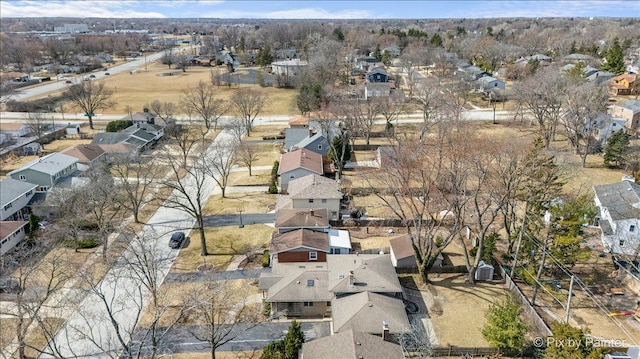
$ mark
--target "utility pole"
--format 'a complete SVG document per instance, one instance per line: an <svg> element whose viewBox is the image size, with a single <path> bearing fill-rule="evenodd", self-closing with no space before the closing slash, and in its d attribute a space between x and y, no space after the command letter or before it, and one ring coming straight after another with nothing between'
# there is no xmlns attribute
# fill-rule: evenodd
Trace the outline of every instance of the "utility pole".
<svg viewBox="0 0 640 359"><path fill-rule="evenodd" d="M570 311L572 295L572 292L574 281L575 276L573 274L571 277L568 295L566 310L565 317L565 322L568 323L569 323Z"/></svg>
<svg viewBox="0 0 640 359"><path fill-rule="evenodd" d="M547 235L545 239L543 244L541 262L535 279L534 288L532 296L531 305L534 306L539 286L540 286L539 282L540 282L546 259L547 251L547 245L550 238L551 237L552 225L549 218L547 224L548 228L547 231ZM545 221L547 221L546 216L548 215L550 219L550 214L548 211L545 217Z"/></svg>
<svg viewBox="0 0 640 359"><path fill-rule="evenodd" d="M528 208L528 203L525 207L525 210L523 220L518 238L515 255L514 258L510 273L512 280L515 279L515 271L517 263L519 252L521 245L522 240L525 229L525 225L527 216Z"/></svg>

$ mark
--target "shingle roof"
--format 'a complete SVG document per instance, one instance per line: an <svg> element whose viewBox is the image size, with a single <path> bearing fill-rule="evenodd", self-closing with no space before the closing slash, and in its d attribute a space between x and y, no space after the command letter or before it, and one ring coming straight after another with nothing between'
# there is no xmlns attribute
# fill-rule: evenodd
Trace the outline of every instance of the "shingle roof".
<svg viewBox="0 0 640 359"><path fill-rule="evenodd" d="M18 229L28 224L30 222L26 221L1 221L0 224L0 239L4 239L5 238L14 232Z"/></svg>
<svg viewBox="0 0 640 359"><path fill-rule="evenodd" d="M77 158L81 163L88 163L102 156L105 152L99 145L91 144L81 144L83 145L78 145L65 149L61 153Z"/></svg>
<svg viewBox="0 0 640 359"><path fill-rule="evenodd" d="M302 139L301 141L294 145L295 147L300 148L306 148L306 147L314 142L319 139L322 139L326 146L330 145L329 144L328 140L321 134L323 133L318 132L312 136L308 136Z"/></svg>
<svg viewBox="0 0 640 359"><path fill-rule="evenodd" d="M45 156L37 159L27 164L20 168L15 170L8 173L10 175L21 172L27 169L32 169L32 170L48 174L53 175L79 161L77 158L70 156L57 152Z"/></svg>
<svg viewBox="0 0 640 359"><path fill-rule="evenodd" d="M325 198L328 199L341 199L343 195L339 188L339 184L334 180L315 174L312 174L289 181L287 190L291 199Z"/></svg>
<svg viewBox="0 0 640 359"><path fill-rule="evenodd" d="M629 181L621 181L617 183L593 186L597 197L600 202L601 206L607 208L613 220L633 219L632 218L640 219L640 185L634 183Z"/></svg>
<svg viewBox="0 0 640 359"><path fill-rule="evenodd" d="M319 154L303 148L295 150L294 151L282 154L279 166L278 173L279 174L285 173L299 168L303 168L318 174L323 174L323 169L322 156Z"/></svg>
<svg viewBox="0 0 640 359"><path fill-rule="evenodd" d="M402 299L374 293L370 292L363 292L332 299L332 308L333 328L334 332L342 332L347 330L351 330L368 333L382 333L382 321L389 323L389 332L392 334L401 334L410 330L410 325L407 317Z"/></svg>
<svg viewBox="0 0 640 359"><path fill-rule="evenodd" d="M376 358L395 359L403 359L404 355L401 346L391 342L383 341L380 336L348 330L342 333L316 339L309 342L303 343L302 350L304 359L323 359L330 358L353 359L372 359Z"/></svg>
<svg viewBox="0 0 640 359"><path fill-rule="evenodd" d="M26 127L26 124L22 123L17 123L4 122L0 123L0 131L17 131L23 128L24 127Z"/></svg>
<svg viewBox="0 0 640 359"><path fill-rule="evenodd" d="M401 236L394 238L390 240L390 246L393 250L396 259L401 259L410 257L415 255L415 251L414 251L411 243L410 234L406 234Z"/></svg>
<svg viewBox="0 0 640 359"><path fill-rule="evenodd" d="M270 249L270 254L275 254L297 248L304 247L320 251L329 252L329 243L328 234L324 232L318 232L306 229L300 229L280 234L276 234L272 239Z"/></svg>
<svg viewBox="0 0 640 359"><path fill-rule="evenodd" d="M333 298L333 294L327 290L327 267L326 263L274 263L271 275L264 277L273 282L274 275L279 275L281 279L269 287L266 300L272 302L290 302L313 301L329 301ZM308 281L313 281L311 286Z"/></svg>
<svg viewBox="0 0 640 359"><path fill-rule="evenodd" d="M325 227L329 226L328 215L327 209L322 208L318 209L282 209L277 212L275 222L275 227L295 227L299 228L320 227Z"/></svg>
<svg viewBox="0 0 640 359"><path fill-rule="evenodd" d="M301 116L295 116L290 118L289 121L289 126L308 126L309 124L309 118L299 115Z"/></svg>
<svg viewBox="0 0 640 359"><path fill-rule="evenodd" d="M0 207L3 207L9 203L13 202L16 198L23 196L27 192L35 189L38 185L27 182L21 181L11 178L7 178L0 181Z"/></svg>
<svg viewBox="0 0 640 359"><path fill-rule="evenodd" d="M402 292L402 288L390 259L389 255L376 255L350 254L348 255L337 255L327 256L327 262L329 269L329 290L335 293L355 293L364 291L368 291L382 293L395 293ZM353 280L350 285L350 274L353 273Z"/></svg>
<svg viewBox="0 0 640 359"><path fill-rule="evenodd" d="M121 143L129 138L129 134L109 132L102 132L94 135L94 137L91 144L101 145L106 144L112 144Z"/></svg>
<svg viewBox="0 0 640 359"><path fill-rule="evenodd" d="M622 103L619 106L632 110L633 113L637 113L640 112L640 100L629 100Z"/></svg>
<svg viewBox="0 0 640 359"><path fill-rule="evenodd" d="M309 128L286 128L285 131L284 147L287 151L297 144L309 135Z"/></svg>

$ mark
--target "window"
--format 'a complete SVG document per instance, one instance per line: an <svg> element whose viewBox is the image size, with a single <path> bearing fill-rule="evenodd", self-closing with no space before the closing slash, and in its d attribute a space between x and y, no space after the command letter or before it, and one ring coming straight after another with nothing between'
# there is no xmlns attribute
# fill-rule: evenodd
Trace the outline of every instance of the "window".
<svg viewBox="0 0 640 359"><path fill-rule="evenodd" d="M322 145L318 145L318 150L322 150Z"/></svg>
<svg viewBox="0 0 640 359"><path fill-rule="evenodd" d="M634 225L630 225L629 233L630 232L635 232L636 226Z"/></svg>
<svg viewBox="0 0 640 359"><path fill-rule="evenodd" d="M33 193L33 190L31 190L27 192L25 196L28 197Z"/></svg>
<svg viewBox="0 0 640 359"><path fill-rule="evenodd" d="M314 199L310 199L309 198L308 203L314 203Z"/></svg>
<svg viewBox="0 0 640 359"><path fill-rule="evenodd" d="M622 247L624 246L625 241L626 240L622 239L620 240L619 241L619 246Z"/></svg>
<svg viewBox="0 0 640 359"><path fill-rule="evenodd" d="M309 252L309 260L317 260L317 252Z"/></svg>
<svg viewBox="0 0 640 359"><path fill-rule="evenodd" d="M309 287L313 287L314 285L314 281L313 279L309 279L308 281L307 279L307 286Z"/></svg>
<svg viewBox="0 0 640 359"><path fill-rule="evenodd" d="M293 179L295 178L295 175L291 174L293 175L289 175L291 176L288 178Z"/></svg>
<svg viewBox="0 0 640 359"><path fill-rule="evenodd" d="M24 175L20 175L19 178L20 180L25 181L26 180L26 176Z"/></svg>
<svg viewBox="0 0 640 359"><path fill-rule="evenodd" d="M313 307L313 302L304 302L304 307Z"/></svg>
<svg viewBox="0 0 640 359"><path fill-rule="evenodd" d="M327 199L322 199L321 202L323 203L327 203Z"/></svg>
<svg viewBox="0 0 640 359"><path fill-rule="evenodd" d="M8 204L4 206L4 209L5 211L12 207L12 203L8 203Z"/></svg>

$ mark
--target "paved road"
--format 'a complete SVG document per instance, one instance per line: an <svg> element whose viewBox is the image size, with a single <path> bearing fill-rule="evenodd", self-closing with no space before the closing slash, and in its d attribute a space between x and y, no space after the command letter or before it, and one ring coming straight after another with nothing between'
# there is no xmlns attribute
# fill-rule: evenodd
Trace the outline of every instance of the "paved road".
<svg viewBox="0 0 640 359"><path fill-rule="evenodd" d="M240 214L236 215L220 215L204 216L204 222L205 226L210 227L230 226L235 225L240 225ZM275 222L275 213L249 214L242 213L242 221L244 225L257 224L266 224Z"/></svg>
<svg viewBox="0 0 640 359"><path fill-rule="evenodd" d="M236 324L233 332L236 337L232 340L218 348L217 351L249 351L261 349L269 343L276 340L283 338L288 330L290 323L286 322L275 322L271 323L240 323ZM174 327L168 332L162 345L158 351L162 353L203 352L209 352L210 350L208 343L197 340L192 333L199 328L193 327ZM323 321L303 321L301 327L305 334L305 341L309 341L331 335L329 322ZM145 353L145 349L141 352Z"/></svg>
<svg viewBox="0 0 640 359"><path fill-rule="evenodd" d="M178 254L178 250L169 249L168 243L170 235L177 229L186 230L187 234L194 225L195 220L184 211L161 206L138 234L142 241L133 241L119 260L120 263L128 261L135 263L128 266L117 266L110 270L97 286L97 293L90 293L83 301L76 312L67 321L60 331L56 334L55 341L63 357L76 357L109 358L121 348L116 335L124 335L124 340L129 341L128 333L133 333L137 320L139 308L144 308L149 300L149 295L140 276L148 273L141 274L134 269L141 267L134 265L145 260L151 260L158 263L155 274L159 284L163 281ZM215 181L207 176L202 186L200 195L204 204L215 188ZM197 195L194 177L186 177L184 181L184 186L191 189L191 196ZM212 146L216 146L217 142L227 140L233 135L223 131L213 141ZM153 258L137 259L136 253L147 253ZM121 329L119 334L114 327L110 316L113 316ZM111 313L106 310L105 302L109 303ZM179 199L181 194L174 193Z"/></svg>
<svg viewBox="0 0 640 359"><path fill-rule="evenodd" d="M28 88L16 90L11 96L11 99L21 101L33 97L38 97L64 88L68 85L65 81L70 80L75 84L91 74L86 73L71 77L67 77L57 80ZM163 56L163 52L147 55L146 58L142 57L135 60L111 67L105 72L101 71L91 73L96 76L95 81L105 76L105 73L107 72L113 75L119 73L132 71L145 64L145 61L154 61L159 59Z"/></svg>

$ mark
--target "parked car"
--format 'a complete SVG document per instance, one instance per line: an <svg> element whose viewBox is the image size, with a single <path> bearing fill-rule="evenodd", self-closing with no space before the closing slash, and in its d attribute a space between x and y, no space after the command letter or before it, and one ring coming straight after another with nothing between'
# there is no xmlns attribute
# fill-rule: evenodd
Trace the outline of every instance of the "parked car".
<svg viewBox="0 0 640 359"><path fill-rule="evenodd" d="M176 232L174 233L173 233L169 242L169 247L175 249L180 248L185 238L185 236L184 232Z"/></svg>
<svg viewBox="0 0 640 359"><path fill-rule="evenodd" d="M109 74L111 73L107 72L103 75L107 76L105 75L111 75Z"/></svg>
<svg viewBox="0 0 640 359"><path fill-rule="evenodd" d="M73 82L70 80L66 80L65 83L70 84Z"/></svg>
<svg viewBox="0 0 640 359"><path fill-rule="evenodd" d="M88 77L93 78L97 77L93 74L92 74Z"/></svg>

